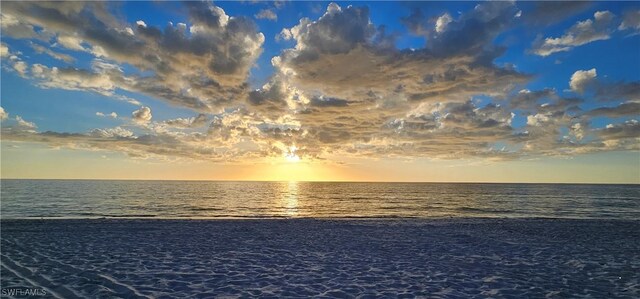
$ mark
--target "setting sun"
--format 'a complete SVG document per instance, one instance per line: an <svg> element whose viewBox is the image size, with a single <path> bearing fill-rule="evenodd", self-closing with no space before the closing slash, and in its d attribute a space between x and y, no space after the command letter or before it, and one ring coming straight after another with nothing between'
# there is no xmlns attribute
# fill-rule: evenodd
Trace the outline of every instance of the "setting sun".
<svg viewBox="0 0 640 299"><path fill-rule="evenodd" d="M300 161L300 157L295 153L297 149L297 147L296 146L292 146L290 147L289 147L288 151L284 153L284 157L287 162L295 163Z"/></svg>

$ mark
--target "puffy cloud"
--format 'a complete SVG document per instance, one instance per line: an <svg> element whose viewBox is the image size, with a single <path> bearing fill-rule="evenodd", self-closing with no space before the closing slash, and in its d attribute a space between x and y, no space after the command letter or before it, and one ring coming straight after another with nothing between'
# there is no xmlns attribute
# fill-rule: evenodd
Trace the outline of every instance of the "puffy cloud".
<svg viewBox="0 0 640 299"><path fill-rule="evenodd" d="M550 120L548 116L544 114L534 114L536 115L531 115L527 116L527 125L534 126L540 126Z"/></svg>
<svg viewBox="0 0 640 299"><path fill-rule="evenodd" d="M27 22L21 20L14 15L5 13L0 13L0 27L2 31L4 36L9 36L15 38L36 38L41 37L35 30L33 25Z"/></svg>
<svg viewBox="0 0 640 299"><path fill-rule="evenodd" d="M126 138L135 138L135 136L133 132L129 130L119 127L114 127L116 128L100 129L95 129L91 131L89 135L96 137L102 137L111 138L115 137Z"/></svg>
<svg viewBox="0 0 640 299"><path fill-rule="evenodd" d="M271 9L261 9L255 16L255 18L260 19L265 19L275 21L277 20L277 16L275 12Z"/></svg>
<svg viewBox="0 0 640 299"><path fill-rule="evenodd" d="M579 93L590 91L594 93L596 99L603 101L614 101L618 100L629 101L640 101L640 81L628 82L621 81L615 82L598 80L597 78L596 68L588 70L578 70L573 74L569 83L572 90Z"/></svg>
<svg viewBox="0 0 640 299"><path fill-rule="evenodd" d="M161 29L138 22L134 28L111 15L108 3L80 2L51 4L43 2L12 2L3 5L3 14L30 26L37 26L55 36L58 45L73 50L88 52L103 59L134 66L141 73L128 75L121 72L109 72L108 77L113 87L135 92L142 92L178 105L204 111L215 111L245 94L247 77L250 69L259 55L264 38L250 19L243 17L229 17L221 8L205 2L186 2L192 26L180 23L176 25L170 24ZM66 71L68 76L83 73L94 80L104 80L104 74L92 74L85 70ZM71 85L75 90L83 88L83 84L75 83ZM44 84L41 86L70 86L59 84ZM89 86L90 90L97 91L95 86ZM33 36L21 35L21 39Z"/></svg>
<svg viewBox="0 0 640 299"><path fill-rule="evenodd" d="M375 33L375 27L370 23L368 8L364 7L357 7L350 6L344 9L334 3L330 3L325 14L318 21L313 21L307 18L301 19L299 24L289 30L296 41L296 48L292 51L287 51L288 59L293 59L301 61L313 59L317 58L321 54L336 54L347 53L360 45L366 44L371 39Z"/></svg>
<svg viewBox="0 0 640 299"><path fill-rule="evenodd" d="M597 75L595 67L589 70L578 70L572 75L569 83L571 90L581 93L584 92L586 87L593 82Z"/></svg>
<svg viewBox="0 0 640 299"><path fill-rule="evenodd" d="M492 41L512 23L519 11L513 2L501 1L493 1L479 4L471 11L463 14L454 20L449 20L452 18L439 19L445 16L440 17L436 22L436 33L429 42L428 45L431 50L440 55L465 54L470 55L474 53L481 54L489 48L493 48ZM441 32L437 32L438 21L444 24L446 20L446 26L440 28Z"/></svg>
<svg viewBox="0 0 640 299"><path fill-rule="evenodd" d="M115 91L116 85L113 79L113 73L100 72L96 72L72 68L66 68L50 67L40 64L35 64L31 66L31 74L41 88L54 88L70 90L86 90L110 96Z"/></svg>
<svg viewBox="0 0 640 299"><path fill-rule="evenodd" d="M139 109L132 112L132 119L136 122L141 124L145 124L149 122L152 118L151 109L148 107L143 106Z"/></svg>
<svg viewBox="0 0 640 299"><path fill-rule="evenodd" d="M4 121L4 120L8 119L9 115L9 113L5 112L4 108L0 107L0 121Z"/></svg>
<svg viewBox="0 0 640 299"><path fill-rule="evenodd" d="M463 156L483 152L496 140L510 137L512 114L504 107L492 104L485 107L476 107L468 101L473 96L483 94L503 98L514 85L526 81L528 77L511 70L493 65L492 58L499 53L488 44L510 23L516 12L512 4L483 4L456 20L443 18L439 27L445 39L438 41L441 52L428 48L411 51L396 49L380 43L382 32L370 21L366 7L342 7L330 3L324 15L315 21L304 18L293 28L283 30L285 38L296 40L296 47L286 50L272 61L277 71L271 82L249 94L248 100L251 110L266 118L275 119L280 115L289 115L301 124L298 128L262 130L269 135L263 137L281 142L283 147L296 146L300 155L319 156L328 151L378 155L395 154L408 156L427 155L434 157L451 157L454 152ZM444 48L455 46L456 38L474 35L467 30L476 30L470 24L483 25L484 37L475 41L481 51L468 51L445 53ZM467 146L456 142L450 142L452 135L478 141ZM442 143L441 150L436 146L426 144L430 140ZM496 17L503 23L492 25L487 24ZM424 111L440 107L436 115Z"/></svg>
<svg viewBox="0 0 640 299"><path fill-rule="evenodd" d="M640 121L633 119L623 123L617 124L609 124L604 128L596 130L595 132L605 150L633 150L637 151L640 150Z"/></svg>
<svg viewBox="0 0 640 299"><path fill-rule="evenodd" d="M0 43L0 57L4 58L9 56L9 48L4 43Z"/></svg>
<svg viewBox="0 0 640 299"><path fill-rule="evenodd" d="M375 43L375 36L379 33L369 19L367 9L352 7L342 8L336 4L331 4L324 15L317 21L302 19L299 24L291 29L292 38L296 40L296 47L284 51L282 55L271 60L274 65L291 85L309 91L318 91L326 96L352 100L371 100L377 97L388 101L395 96L400 101L415 101L440 100L453 96L462 102L472 95L487 93L493 95L502 95L511 85L525 81L528 77L512 70L496 67L488 57L497 53L490 51L486 56L469 48L463 53L449 50L449 55L444 56L446 47L453 46L456 40L464 40L463 36L470 35L471 25L460 26L461 20L453 21L433 47L444 51L436 56L429 48L413 51L384 48ZM496 13L489 7L480 6L469 16L460 18L474 20L474 16L480 19L481 12L487 12L489 18L494 15L509 15L501 10L504 5L500 4ZM492 30L490 35L495 34L500 26L495 25ZM476 24L480 21L470 22Z"/></svg>
<svg viewBox="0 0 640 299"><path fill-rule="evenodd" d="M446 30L446 26L453 21L453 20L449 14L447 13L446 13L436 19L435 29L436 33L441 33L445 31Z"/></svg>
<svg viewBox="0 0 640 299"><path fill-rule="evenodd" d="M539 37L533 44L532 52L540 56L547 56L557 52L568 51L575 47L590 43L596 41L609 39L611 34L614 30L613 24L614 14L608 11L598 11L594 13L594 18L578 22L566 31L563 36L555 38L544 38Z"/></svg>
<svg viewBox="0 0 640 299"><path fill-rule="evenodd" d="M13 65L14 70L22 77L26 77L27 76L27 72L28 66L24 61L16 61Z"/></svg>
<svg viewBox="0 0 640 299"><path fill-rule="evenodd" d="M291 28L283 29L279 38L295 41L295 46L282 52L271 60L276 71L265 85L250 91L246 82L249 70L259 55L264 38L249 18L228 16L221 8L206 2L187 2L188 21L159 28L140 20L134 24L125 23L111 15L108 3L11 3L2 13L21 19L21 23L46 29L51 35L52 46L96 56L88 69L26 64L23 73L41 87L91 91L143 106L134 99L121 95L122 91L146 94L195 111L194 116L162 120L153 119L150 107L141 107L132 113L132 123L121 127L95 129L85 133L37 132L25 125L3 126L2 139L46 143L54 146L123 152L135 157L159 156L219 161L224 162L291 155L292 149L303 159L321 159L328 153L345 156L458 158L479 157L508 159L531 155L554 155L628 148L633 141L633 124L612 124L611 128L591 128L589 121L594 116L637 115L637 83L600 81L595 69L576 71L569 84L573 91L595 98L627 101L617 107L603 107L584 112L580 109L582 99L561 97L554 89L530 90L521 89L531 76L517 72L514 67L497 65L494 61L505 49L494 45L494 40L517 19L528 17L511 2L487 2L459 15L442 14L428 18L415 11L405 22L429 41L419 49L395 49L394 34L387 34L384 27L372 24L367 7L330 5L318 20L304 18ZM118 118L116 113L96 112L96 116ZM526 125L513 126L515 118L526 118ZM17 56L6 63L12 68L22 60ZM599 13L591 24L606 17L606 13Z"/></svg>

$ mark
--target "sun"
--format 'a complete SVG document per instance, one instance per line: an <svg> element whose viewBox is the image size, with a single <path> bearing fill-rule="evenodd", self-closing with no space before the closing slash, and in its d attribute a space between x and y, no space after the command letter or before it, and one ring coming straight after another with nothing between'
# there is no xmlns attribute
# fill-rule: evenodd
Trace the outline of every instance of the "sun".
<svg viewBox="0 0 640 299"><path fill-rule="evenodd" d="M297 149L297 147L295 146L290 146L287 151L283 154L284 157L287 162L296 163L300 161L301 160L299 156L295 153Z"/></svg>

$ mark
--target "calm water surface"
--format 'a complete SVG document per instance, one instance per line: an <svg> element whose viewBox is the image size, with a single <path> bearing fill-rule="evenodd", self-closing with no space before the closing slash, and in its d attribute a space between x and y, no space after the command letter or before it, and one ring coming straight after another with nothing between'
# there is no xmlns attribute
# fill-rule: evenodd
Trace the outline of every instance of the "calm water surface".
<svg viewBox="0 0 640 299"><path fill-rule="evenodd" d="M118 217L199 218L245 217L498 217L612 218L623 219L640 219L640 185L577 185L555 184L468 184L446 183L331 183L309 182L216 182L194 181L113 181L91 180L1 180L1 213L2 219L32 217L70 217L75 218Z"/></svg>

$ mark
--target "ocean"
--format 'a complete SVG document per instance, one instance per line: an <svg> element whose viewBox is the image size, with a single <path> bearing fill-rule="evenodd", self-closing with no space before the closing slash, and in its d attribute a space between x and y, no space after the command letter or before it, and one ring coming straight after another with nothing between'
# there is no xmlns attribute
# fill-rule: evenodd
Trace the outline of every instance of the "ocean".
<svg viewBox="0 0 640 299"><path fill-rule="evenodd" d="M640 219L640 185L538 184L424 183L295 182L170 181L66 180L24 180L2 179L1 184L1 215L3 219L20 218L99 218L103 217L206 218L270 218L275 217L304 218L376 218L395 217L418 218L458 217L531 217L597 219Z"/></svg>

